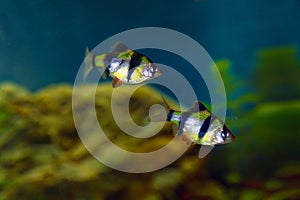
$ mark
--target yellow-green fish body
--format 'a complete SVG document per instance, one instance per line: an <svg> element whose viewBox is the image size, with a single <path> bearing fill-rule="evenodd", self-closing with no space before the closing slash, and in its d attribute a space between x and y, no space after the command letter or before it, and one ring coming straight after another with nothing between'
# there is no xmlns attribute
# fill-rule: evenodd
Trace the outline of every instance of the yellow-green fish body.
<svg viewBox="0 0 300 200"><path fill-rule="evenodd" d="M103 74L101 75L105 78L109 76L113 77L113 87L119 87L122 83L129 84L136 84L141 83L147 80L157 77L162 74L162 72L157 65L152 62L148 57L136 51L130 49L125 45L121 43L117 43L113 48L111 52L107 54L94 55L87 51L87 56L85 60L85 73L84 77L87 77L92 68L97 67Z"/></svg>
<svg viewBox="0 0 300 200"><path fill-rule="evenodd" d="M171 109L167 106L168 110L168 115L166 121L169 121L173 123L174 131L173 129L175 135L180 136L180 135L184 136L187 141L192 143L204 145L209 146L213 146L217 144L223 144L228 143L234 141L234 136L229 130L221 119L214 115L210 112L208 110L201 102L197 101L190 109L184 112L178 111ZM165 105L167 104L164 99Z"/></svg>

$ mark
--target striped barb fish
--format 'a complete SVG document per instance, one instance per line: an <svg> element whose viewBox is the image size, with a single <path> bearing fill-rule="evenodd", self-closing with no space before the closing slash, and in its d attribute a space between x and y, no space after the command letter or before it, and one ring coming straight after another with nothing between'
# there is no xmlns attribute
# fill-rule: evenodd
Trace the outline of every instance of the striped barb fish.
<svg viewBox="0 0 300 200"><path fill-rule="evenodd" d="M201 158L208 154L213 147L218 144L223 144L233 142L235 138L234 136L222 120L215 115L210 112L200 101L196 101L192 107L186 111L177 111L171 108L163 97L164 106L167 111L167 117L166 121L173 123L173 134L176 136L182 136L185 141L189 144L198 144L202 145L199 153L199 157ZM157 118L153 117L154 121L162 121L162 119Z"/></svg>
<svg viewBox="0 0 300 200"><path fill-rule="evenodd" d="M138 84L156 77L160 76L162 73L161 69L155 64L153 63L151 59L144 55L136 51L129 49L125 44L118 42L112 49L110 53L104 54L94 55L87 49L86 53L86 57L84 63L85 70L84 71L84 79L86 79L92 69L96 67L102 74L102 76L105 80L110 75L113 79L112 84L114 88L119 86L123 83L128 84Z"/></svg>

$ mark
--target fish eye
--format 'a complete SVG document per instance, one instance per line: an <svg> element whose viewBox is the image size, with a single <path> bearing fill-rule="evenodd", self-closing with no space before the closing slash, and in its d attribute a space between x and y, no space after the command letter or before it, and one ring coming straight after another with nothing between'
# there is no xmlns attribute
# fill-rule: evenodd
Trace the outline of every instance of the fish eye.
<svg viewBox="0 0 300 200"><path fill-rule="evenodd" d="M114 69L118 67L122 64L122 59L117 58L113 58L111 61L110 66L111 67Z"/></svg>
<svg viewBox="0 0 300 200"><path fill-rule="evenodd" d="M224 141L225 141L228 135L226 131L224 130L221 131L221 136L223 140Z"/></svg>

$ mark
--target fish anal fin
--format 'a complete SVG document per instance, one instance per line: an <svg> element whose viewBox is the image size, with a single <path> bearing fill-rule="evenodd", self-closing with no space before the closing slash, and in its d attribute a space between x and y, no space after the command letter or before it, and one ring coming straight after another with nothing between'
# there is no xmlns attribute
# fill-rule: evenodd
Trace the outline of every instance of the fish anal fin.
<svg viewBox="0 0 300 200"><path fill-rule="evenodd" d="M126 45L120 42L117 42L112 48L111 52L113 53L117 53L124 52L128 50L130 50Z"/></svg>
<svg viewBox="0 0 300 200"><path fill-rule="evenodd" d="M116 88L122 85L122 81L116 77L114 77L112 83L113 88Z"/></svg>

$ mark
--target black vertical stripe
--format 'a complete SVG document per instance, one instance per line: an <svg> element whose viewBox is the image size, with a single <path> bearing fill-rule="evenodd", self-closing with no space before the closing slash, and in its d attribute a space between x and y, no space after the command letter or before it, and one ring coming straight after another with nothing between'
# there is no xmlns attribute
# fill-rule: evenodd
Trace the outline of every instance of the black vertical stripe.
<svg viewBox="0 0 300 200"><path fill-rule="evenodd" d="M208 109L200 102L198 102L199 111L204 111Z"/></svg>
<svg viewBox="0 0 300 200"><path fill-rule="evenodd" d="M170 121L173 116L174 110L170 110L167 116L167 117L166 121Z"/></svg>
<svg viewBox="0 0 300 200"><path fill-rule="evenodd" d="M206 118L203 123L198 133L198 137L200 138L204 137L205 134L208 130L211 120L211 116L210 116Z"/></svg>
<svg viewBox="0 0 300 200"><path fill-rule="evenodd" d="M106 78L110 75L110 73L109 68L106 67L103 75L102 76Z"/></svg>
<svg viewBox="0 0 300 200"><path fill-rule="evenodd" d="M129 82L131 76L134 71L135 68L140 65L141 61L141 55L135 52L134 52L131 58L129 65L127 77L127 82Z"/></svg>

